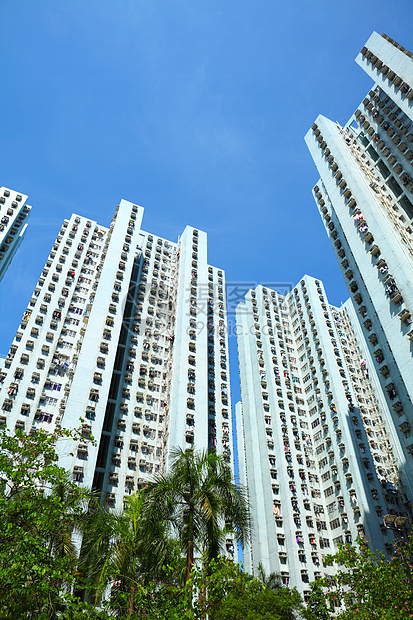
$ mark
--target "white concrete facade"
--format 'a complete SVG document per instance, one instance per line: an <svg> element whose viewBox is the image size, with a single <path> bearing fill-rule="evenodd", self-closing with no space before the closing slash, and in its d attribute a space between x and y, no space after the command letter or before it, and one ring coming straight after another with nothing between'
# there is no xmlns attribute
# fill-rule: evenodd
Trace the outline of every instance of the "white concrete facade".
<svg viewBox="0 0 413 620"><path fill-rule="evenodd" d="M403 450L397 466L405 481L413 476L413 323L413 55L387 36L373 33L357 57L357 62L374 81L374 85L344 128L320 115L306 136L306 142L321 177L313 192L354 304L358 320L372 357L372 371L377 372L381 393L393 424L394 451Z"/></svg>
<svg viewBox="0 0 413 620"><path fill-rule="evenodd" d="M130 494L156 473L167 467L170 450L175 447L217 450L233 466L224 272L207 263L207 234L188 226L176 244L141 230L143 208L122 199L108 228L76 214L64 222L51 251L0 374L0 392L1 422L11 429L22 428L31 432L41 427L51 431L57 425L68 428L82 428L85 438L92 434L97 444L63 439L59 444L60 462L79 484L100 489L107 504L120 509ZM233 554L232 539L228 544L228 551Z"/></svg>
<svg viewBox="0 0 413 620"><path fill-rule="evenodd" d="M0 281L1 281L25 235L27 228L27 221L30 215L31 206L27 205L28 196L19 193L9 188L1 187L0 190Z"/></svg>
<svg viewBox="0 0 413 620"><path fill-rule="evenodd" d="M244 563L248 571L255 572L261 562L266 572L280 572L285 582L297 587L307 598L311 580L330 570L322 566L324 555L335 552L339 542L353 542L358 535L365 536L373 547L385 550L393 535L384 526L382 516L389 513L410 515L398 476L396 459L390 443L386 421L360 352L355 345L356 339L349 320L344 313L329 305L322 283L306 275L293 291L284 297L260 286L246 294L245 302L238 305L236 313L242 403L236 406L240 481L248 486L255 529L252 545L244 550Z"/></svg>

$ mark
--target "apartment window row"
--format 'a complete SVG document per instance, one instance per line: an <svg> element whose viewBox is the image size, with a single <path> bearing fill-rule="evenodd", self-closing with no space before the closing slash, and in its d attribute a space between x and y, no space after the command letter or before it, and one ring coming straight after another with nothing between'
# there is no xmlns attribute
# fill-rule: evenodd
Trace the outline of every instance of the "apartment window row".
<svg viewBox="0 0 413 620"><path fill-rule="evenodd" d="M413 98L413 88L399 76L375 54L364 45L360 53L369 63L383 74L392 85L400 91L402 95L409 99Z"/></svg>

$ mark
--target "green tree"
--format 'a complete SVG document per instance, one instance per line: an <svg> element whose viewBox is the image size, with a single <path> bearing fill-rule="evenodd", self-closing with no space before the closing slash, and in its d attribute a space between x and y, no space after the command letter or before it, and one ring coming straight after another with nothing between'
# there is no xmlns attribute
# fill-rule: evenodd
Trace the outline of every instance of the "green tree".
<svg viewBox="0 0 413 620"><path fill-rule="evenodd" d="M306 620L330 620L332 616L329 610L330 606L327 602L322 588L318 580L310 584L310 593L305 616Z"/></svg>
<svg viewBox="0 0 413 620"><path fill-rule="evenodd" d="M257 574L259 580L269 589L273 590L277 590L280 588L284 587L282 577L279 573L273 572L267 575L263 567L261 561L258 565L258 569Z"/></svg>
<svg viewBox="0 0 413 620"><path fill-rule="evenodd" d="M295 589L291 589L282 585L273 589L258 579L256 579L240 570L236 565L230 566L223 564L221 571L217 571L215 567L212 573L212 578L208 580L207 610L211 620L293 620L299 617L305 611L300 594ZM271 579L269 585L279 582Z"/></svg>
<svg viewBox="0 0 413 620"><path fill-rule="evenodd" d="M145 509L145 491L140 491L128 499L128 506L119 514L104 507L96 505L89 511L87 524L84 528L84 536L81 555L81 565L88 582L87 599L95 604L101 601L106 589L110 587L108 607L129 618L136 609L150 599L150 588L155 589L160 582L167 581L171 574L167 567L173 562L178 572L178 560L174 561L174 551L177 543L169 537L166 524L158 517L158 512Z"/></svg>
<svg viewBox="0 0 413 620"><path fill-rule="evenodd" d="M241 596L234 592L232 592L221 602L216 611L211 614L211 620L293 620L298 617L300 613L303 609L300 594L295 590L287 588L282 588L278 590L272 590L264 588L259 592L244 592Z"/></svg>
<svg viewBox="0 0 413 620"><path fill-rule="evenodd" d="M128 620L136 620L143 617L147 620L204 620L208 617L212 620L216 614L219 619L224 618L225 610L220 607L232 593L236 592L241 596L262 592L265 587L256 579L242 571L236 564L221 555L217 560L212 560L208 566L204 564L194 564L190 579L184 584L177 582L174 578L174 574L180 571L181 565L176 559L172 561L169 570L172 576L163 583L149 583L145 586L139 581L135 595L135 610ZM128 595L125 591L122 595L127 603ZM254 620L262 620L261 615L256 615ZM122 620L128 616L121 614ZM205 596L198 595L205 592Z"/></svg>
<svg viewBox="0 0 413 620"><path fill-rule="evenodd" d="M368 543L362 539L357 540L357 545L341 545L338 552L325 558L325 565L338 566L334 578L325 578L319 581L326 590L325 596L327 600L334 604L341 603L345 608L336 615L341 620L401 620L413 617L413 584L412 577L413 555L413 540L411 536L408 541L399 540L394 543L393 550L390 559L382 552L372 552L369 548Z"/></svg>
<svg viewBox="0 0 413 620"><path fill-rule="evenodd" d="M78 433L58 429L51 435L40 429L36 434L27 434L19 430L13 436L3 429L0 433L0 475L2 482L0 497L0 616L6 619L35 618L39 619L56 617L70 599L72 608L76 606L75 598L70 595L75 576L77 559L72 537L80 529L82 518L86 511L90 493L79 488L68 479L68 475L57 463L58 459L55 448L56 441L76 438Z"/></svg>
<svg viewBox="0 0 413 620"><path fill-rule="evenodd" d="M205 620L208 616L209 620L296 620L304 611L300 595L296 590L283 587L276 591L269 589L257 579L242 571L239 566L221 555L217 560L212 560L208 565L194 564L190 578L185 584L181 585L170 579L169 583L157 584L148 584L147 588L141 585L136 590L135 611L128 620L136 620L143 617L147 620ZM177 568L173 562L170 569L173 574ZM205 596L197 596L205 592Z"/></svg>
<svg viewBox="0 0 413 620"><path fill-rule="evenodd" d="M178 449L172 452L172 463L167 474L157 476L147 487L147 503L150 511L157 511L163 520L170 525L172 531L176 536L186 557L186 570L185 581L189 580L194 561L194 550L201 555L207 565L220 555L227 532L232 532L239 541L246 542L250 533L250 519L247 496L245 490L234 482L230 467L221 456L213 452L198 452Z"/></svg>

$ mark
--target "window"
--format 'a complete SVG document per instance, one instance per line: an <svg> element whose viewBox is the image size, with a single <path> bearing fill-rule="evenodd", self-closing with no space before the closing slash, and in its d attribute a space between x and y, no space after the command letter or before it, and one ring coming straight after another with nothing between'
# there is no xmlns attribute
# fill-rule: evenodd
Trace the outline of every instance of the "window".
<svg viewBox="0 0 413 620"><path fill-rule="evenodd" d="M337 528L340 527L340 522L339 518L337 518L330 522L330 529L332 530ZM334 543L336 544L336 539L334 539ZM343 537L338 537L341 538ZM339 542L341 542L340 540Z"/></svg>
<svg viewBox="0 0 413 620"><path fill-rule="evenodd" d="M83 478L83 468L78 466L75 466L73 472L73 481L78 482L82 482Z"/></svg>
<svg viewBox="0 0 413 620"><path fill-rule="evenodd" d="M78 446L77 453L77 458L81 460L87 460L87 451L88 449L86 444L81 444Z"/></svg>
<svg viewBox="0 0 413 620"><path fill-rule="evenodd" d="M333 539L334 546L337 547L341 543L343 543L343 538L342 536L338 536L338 537ZM334 520L337 521L338 521L338 519Z"/></svg>
<svg viewBox="0 0 413 620"><path fill-rule="evenodd" d="M99 395L98 390L94 389L91 389L90 391L89 400L96 402L98 401L98 397Z"/></svg>
<svg viewBox="0 0 413 620"><path fill-rule="evenodd" d="M47 384L46 382L45 388L48 389L56 391L60 391L62 386L62 384L60 383L52 382L48 382Z"/></svg>

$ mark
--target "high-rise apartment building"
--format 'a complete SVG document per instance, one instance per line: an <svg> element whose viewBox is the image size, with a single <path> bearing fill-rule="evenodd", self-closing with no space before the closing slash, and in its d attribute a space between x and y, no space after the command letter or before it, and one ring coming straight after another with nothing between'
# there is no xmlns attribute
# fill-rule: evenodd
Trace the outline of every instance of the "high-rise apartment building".
<svg viewBox="0 0 413 620"><path fill-rule="evenodd" d="M372 88L344 127L319 115L306 137L306 141L321 178L312 190L356 309L356 314L372 356L373 366L380 380L381 390L388 407L397 438L394 449L402 445L402 454L399 463L400 472L411 478L413 471L413 323L413 55L387 36L373 33L355 60L374 81Z"/></svg>
<svg viewBox="0 0 413 620"><path fill-rule="evenodd" d="M207 264L207 234L187 226L177 244L141 230L143 208L122 199L108 228L84 217L74 215L62 225L28 305L0 374L1 422L11 429L20 428L30 431L41 427L51 430L57 425L69 428L83 428L84 436L93 435L97 444L63 439L58 446L62 464L79 483L101 489L108 505L120 508L125 498L153 474L167 466L171 447L217 450L232 464L232 440L227 337L223 271Z"/></svg>
<svg viewBox="0 0 413 620"><path fill-rule="evenodd" d="M245 302L238 305L236 312L241 391L241 402L236 406L240 479L249 488L255 531L251 546L244 549L244 561L247 571L255 571L261 562L266 572L279 571L285 580L308 596L308 583L331 569L323 567L323 556L336 551L339 542L353 543L357 536L366 537L373 549L385 549L394 536L382 521L385 515L408 517L410 513L409 491L401 482L388 426L374 383L370 378L371 361L364 358L350 319L351 307L343 310L330 306L322 283L306 275L286 297L260 286L246 294Z"/></svg>
<svg viewBox="0 0 413 620"><path fill-rule="evenodd" d="M30 214L31 207L27 205L27 199L28 197L8 188L0 187L0 281L1 281L25 235L27 228L27 220Z"/></svg>

